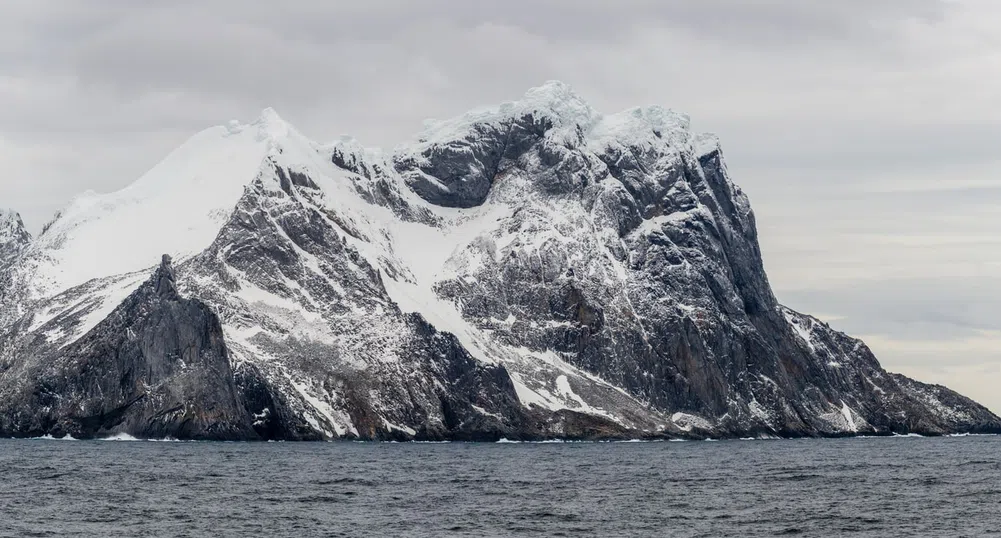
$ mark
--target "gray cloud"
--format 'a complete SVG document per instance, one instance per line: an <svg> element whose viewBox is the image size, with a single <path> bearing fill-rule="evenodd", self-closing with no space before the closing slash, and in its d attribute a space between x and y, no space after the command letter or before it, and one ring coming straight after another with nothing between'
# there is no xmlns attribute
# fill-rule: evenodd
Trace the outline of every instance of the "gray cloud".
<svg viewBox="0 0 1001 538"><path fill-rule="evenodd" d="M704 0L696 3L683 0L622 0L613 4L600 0L513 0L500 9L496 5L448 0L370 0L366 2L295 0L284 3L280 9L268 4L251 4L237 0L182 1L167 3L95 0L86 4L47 0L11 7L7 19L11 31L55 33L69 38L96 34L125 23L162 22L149 27L161 27L177 16L191 24L226 23L270 29L311 43L333 43L349 40L383 41L395 34L411 33L427 24L446 22L463 27L475 27L486 23L515 26L557 39L592 42L618 37L640 26L664 26L691 29L715 38L750 40L758 44L786 40L836 39L877 35L880 22L908 17L934 21L940 19L947 6L940 0L846 0L841 2L809 3L792 0Z"/></svg>
<svg viewBox="0 0 1001 538"><path fill-rule="evenodd" d="M855 334L879 334L906 339L953 340L989 331L1001 331L1001 318L995 315L1001 308L1001 278L981 278L961 279L945 287L940 279L919 278L873 281L857 281L836 290L797 290L784 293L783 300L806 311L837 312L838 318L831 323ZM978 357L967 357L972 361L978 361Z"/></svg>

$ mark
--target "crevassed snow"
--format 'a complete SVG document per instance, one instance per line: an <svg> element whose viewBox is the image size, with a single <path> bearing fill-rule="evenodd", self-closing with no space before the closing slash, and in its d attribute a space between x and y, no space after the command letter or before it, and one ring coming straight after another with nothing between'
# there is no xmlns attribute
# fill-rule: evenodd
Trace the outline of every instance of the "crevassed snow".
<svg viewBox="0 0 1001 538"><path fill-rule="evenodd" d="M688 115L658 106L640 107L609 115L600 114L573 92L571 87L559 81L550 81L539 87L529 90L520 100L477 109L457 118L444 121L426 120L424 131L415 143L399 146L395 154L420 160L422 153L432 146L443 145L466 138L476 125L496 125L506 120L530 115L550 120L553 126L546 135L552 140L569 145L584 144L598 151L611 144L635 146L662 144L681 148L691 146L693 141L690 129L690 119ZM695 138L699 152L711 145L711 137Z"/></svg>
<svg viewBox="0 0 1001 538"><path fill-rule="evenodd" d="M576 140L580 130L589 131L600 116L566 84L558 81L549 81L541 86L530 90L518 101L504 103L497 106L481 107L457 118L443 121L426 120L424 131L415 143L399 146L396 150L396 155L406 155L419 159L421 153L431 146L444 144L465 138L476 125L489 124L496 124L510 118L519 118L530 114L539 117L543 117L552 121L553 127L546 136L561 142L572 142Z"/></svg>
<svg viewBox="0 0 1001 538"><path fill-rule="evenodd" d="M693 148L698 156L706 155L716 151L720 150L720 141L717 135L710 133L702 133L694 136L692 143Z"/></svg>
<svg viewBox="0 0 1001 538"><path fill-rule="evenodd" d="M601 117L593 126L588 134L588 146L600 152L610 145L619 145L640 147L663 143L678 147L687 145L691 139L690 126L690 117L685 114L658 106L632 108L622 112Z"/></svg>

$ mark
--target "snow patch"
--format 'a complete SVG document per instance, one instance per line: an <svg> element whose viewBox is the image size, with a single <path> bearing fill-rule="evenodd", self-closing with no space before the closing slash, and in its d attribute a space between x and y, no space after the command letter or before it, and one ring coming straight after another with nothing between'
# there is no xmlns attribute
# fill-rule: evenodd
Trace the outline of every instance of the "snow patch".
<svg viewBox="0 0 1001 538"><path fill-rule="evenodd" d="M682 412L677 412L672 415L671 419L677 427L684 431L689 432L696 428L704 431L712 430L712 426L710 422L702 417Z"/></svg>
<svg viewBox="0 0 1001 538"><path fill-rule="evenodd" d="M479 406L475 405L471 405L471 408L482 415L491 417L500 420L504 420L503 416L498 414L489 412L483 408Z"/></svg>
<svg viewBox="0 0 1001 538"><path fill-rule="evenodd" d="M779 307L782 313L787 321L802 341L807 345L811 352L816 353L816 350L811 333L813 329L813 321L806 316L803 316L785 307Z"/></svg>
<svg viewBox="0 0 1001 538"><path fill-rule="evenodd" d="M307 421L317 432L325 434L329 438L344 437L348 432L358 437L358 432L347 413L340 410L336 410L326 401L314 395L314 389L305 383L295 381L287 372L286 379L292 385L304 402L308 404L312 409L305 412L303 416ZM320 417L333 428L333 432L320 423ZM327 398L332 397L325 391L321 390Z"/></svg>

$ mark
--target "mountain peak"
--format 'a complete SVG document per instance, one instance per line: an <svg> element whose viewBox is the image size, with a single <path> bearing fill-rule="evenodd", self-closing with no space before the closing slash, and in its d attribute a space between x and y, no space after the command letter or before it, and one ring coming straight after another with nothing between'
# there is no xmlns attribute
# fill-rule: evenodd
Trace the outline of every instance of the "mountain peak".
<svg viewBox="0 0 1001 538"><path fill-rule="evenodd" d="M260 113L257 121L260 122L284 122L284 121L273 107L265 107Z"/></svg>
<svg viewBox="0 0 1001 538"><path fill-rule="evenodd" d="M287 137L295 129L285 120L271 107L267 107L261 111L257 118L248 123L236 119L229 121L225 127L229 135L235 135L246 132L256 133L256 138L260 141L275 140ZM209 133L214 129L208 129Z"/></svg>
<svg viewBox="0 0 1001 538"><path fill-rule="evenodd" d="M0 208L0 245L7 245L13 243L20 244L24 244L30 241L31 237L25 228L19 213L8 209Z"/></svg>
<svg viewBox="0 0 1001 538"><path fill-rule="evenodd" d="M115 192L77 197L35 244L46 253L40 264L37 293L44 295L65 290L93 279L112 274L122 274L155 267L165 252L180 260L199 253L213 241L247 186L258 177L265 159L278 147L293 146L301 142L287 123L271 109L267 109L252 123L230 122L227 126L209 128L194 135L130 185Z"/></svg>
<svg viewBox="0 0 1001 538"><path fill-rule="evenodd" d="M466 138L479 126L491 125L496 126L515 120L530 117L549 123L548 130L551 136L558 138L572 138L574 133L580 128L586 130L601 118L599 114L566 83L558 81L548 81L540 86L529 89L519 100L505 102L499 105L480 107L460 116L445 120L426 120L424 132L419 136L416 144L410 145L406 144L398 148L398 153L406 153L412 151L420 152L430 145L444 144Z"/></svg>
<svg viewBox="0 0 1001 538"><path fill-rule="evenodd" d="M15 220L19 221L21 216L15 211L10 209L4 208L0 208L0 222L5 222L9 220Z"/></svg>
<svg viewBox="0 0 1001 538"><path fill-rule="evenodd" d="M753 216L746 195L731 182L716 139L691 132L688 116L654 105L601 116L562 82L548 82L514 101L430 126L425 136L387 161L350 140L320 147L266 108L255 122L211 128L191 138L135 183L118 192L80 197L31 244L0 243L0 345L7 363L0 379L0 437L53 434L76 417L126 417L111 410L128 408L129 422L156 417L158 430L139 422L107 424L133 435L191 437L190 409L207 424L244 424L234 435L272 439L488 439L803 436L909 433L1001 433L1001 419L957 394L887 373L864 344L808 317L779 306L766 277ZM23 229L15 213L2 213L11 230Z"/></svg>
<svg viewBox="0 0 1001 538"><path fill-rule="evenodd" d="M544 105L550 107L558 107L568 103L574 103L580 105L587 106L587 103L576 93L571 85L557 80L550 80L539 86L531 88L527 91L519 102Z"/></svg>
<svg viewBox="0 0 1001 538"><path fill-rule="evenodd" d="M599 116L596 111L567 84L560 81L549 81L540 86L530 89L520 101L506 105L502 105L502 109L509 107L522 113L531 112L541 112L554 122L555 126L576 126L587 127L594 123Z"/></svg>
<svg viewBox="0 0 1001 538"><path fill-rule="evenodd" d="M251 124L258 128L259 136L266 138L274 139L286 137L292 129L291 125L287 122L271 107L263 109L257 119Z"/></svg>
<svg viewBox="0 0 1001 538"><path fill-rule="evenodd" d="M176 297L178 294L176 287L176 283L175 276L172 264L172 259L170 255L164 254L161 259L161 263L155 273L153 280L156 294L161 297Z"/></svg>

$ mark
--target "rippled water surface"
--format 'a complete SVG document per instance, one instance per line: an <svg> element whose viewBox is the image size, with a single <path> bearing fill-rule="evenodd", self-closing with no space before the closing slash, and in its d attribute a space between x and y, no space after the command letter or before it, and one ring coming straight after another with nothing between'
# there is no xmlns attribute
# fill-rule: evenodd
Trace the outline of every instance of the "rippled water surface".
<svg viewBox="0 0 1001 538"><path fill-rule="evenodd" d="M29 440L0 442L0 536L522 536L843 536L1001 536L1001 437L928 438L775 441L541 444L186 443Z"/></svg>

